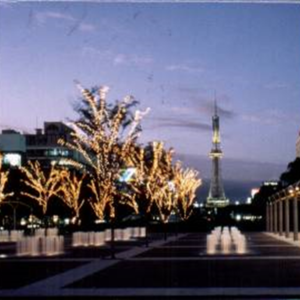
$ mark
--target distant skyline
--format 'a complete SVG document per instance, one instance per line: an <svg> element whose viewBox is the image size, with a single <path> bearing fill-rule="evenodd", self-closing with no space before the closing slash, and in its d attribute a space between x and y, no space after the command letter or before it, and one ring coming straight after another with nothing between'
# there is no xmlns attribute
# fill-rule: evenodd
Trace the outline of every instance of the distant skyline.
<svg viewBox="0 0 300 300"><path fill-rule="evenodd" d="M0 129L11 128L32 132L37 126L42 127L44 121L65 121L76 118L72 105L80 95L74 84L74 80L78 80L86 87L98 85L108 85L111 89L108 95L110 101L122 98L128 94L135 96L140 102L139 109L151 107L151 112L144 118L141 141L162 140L189 163L198 159L194 165L206 179L211 175L207 166L210 162L208 156L211 146L211 122L214 94L217 99L220 113L222 149L224 153L223 168L224 177L239 180L276 178L295 157L295 144L300 125L300 5L294 4L279 4L163 3L37 2L0 3ZM254 173L249 164L257 166ZM206 157L206 166L200 167ZM258 167L268 165L268 170Z"/></svg>

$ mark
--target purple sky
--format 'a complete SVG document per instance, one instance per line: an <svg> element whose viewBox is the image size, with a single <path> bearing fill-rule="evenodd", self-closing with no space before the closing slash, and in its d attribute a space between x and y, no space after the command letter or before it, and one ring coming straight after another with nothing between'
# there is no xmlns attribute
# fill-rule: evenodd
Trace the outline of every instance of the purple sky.
<svg viewBox="0 0 300 300"><path fill-rule="evenodd" d="M71 104L79 95L73 82L77 78L84 86L105 85L112 87L108 98L113 101L131 93L139 100L141 109L150 106L152 110L144 120L142 143L155 139L164 140L168 146L173 146L178 154L199 169L203 177L209 177L209 160L207 156L211 146L211 119L213 100L215 92L220 107L222 148L224 152L224 178L249 180L246 164L252 163L256 171L250 176L260 180L278 177L289 161L295 159L295 142L300 126L300 5L290 4L236 4L132 3L128 4L65 2L30 2L8 4L0 3L0 125L2 129L7 127L30 131L48 121L64 120L75 117ZM268 162L268 173L263 167ZM203 161L206 166L200 167Z"/></svg>

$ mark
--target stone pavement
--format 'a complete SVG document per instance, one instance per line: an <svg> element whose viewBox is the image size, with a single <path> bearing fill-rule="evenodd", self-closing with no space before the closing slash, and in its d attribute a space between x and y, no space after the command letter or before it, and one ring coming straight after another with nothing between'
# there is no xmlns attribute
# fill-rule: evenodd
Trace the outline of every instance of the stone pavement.
<svg viewBox="0 0 300 300"><path fill-rule="evenodd" d="M64 256L58 257L25 258L9 257L0 259L0 298L12 298L25 297L29 299L34 296L45 297L64 297L87 296L99 298L121 299L125 298L129 299L145 297L156 299L160 298L171 299L179 297L195 299L220 298L234 299L254 298L259 299L272 298L272 299L293 297L300 298L300 242L295 244L265 233L246 233L247 252L243 254L237 254L233 251L223 255L220 250L214 254L207 254L205 233L192 233L169 237L167 241L154 239L147 248L140 242L121 242L116 245L117 253L116 259L107 259L107 249L79 249L75 251L67 252ZM0 246L0 258L1 252L10 250L10 245Z"/></svg>

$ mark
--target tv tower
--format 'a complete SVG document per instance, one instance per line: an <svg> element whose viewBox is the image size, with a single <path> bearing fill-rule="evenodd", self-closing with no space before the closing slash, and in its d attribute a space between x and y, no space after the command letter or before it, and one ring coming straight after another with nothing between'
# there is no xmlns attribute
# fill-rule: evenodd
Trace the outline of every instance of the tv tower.
<svg viewBox="0 0 300 300"><path fill-rule="evenodd" d="M210 187L209 194L207 198L206 205L208 207L223 207L229 205L229 199L226 198L224 191L221 174L221 168L220 164L223 153L220 146L221 141L220 136L220 129L219 118L217 110L217 104L215 99L214 106L214 114L212 117L212 127L213 131L212 142L212 148L208 156L212 159L212 173Z"/></svg>

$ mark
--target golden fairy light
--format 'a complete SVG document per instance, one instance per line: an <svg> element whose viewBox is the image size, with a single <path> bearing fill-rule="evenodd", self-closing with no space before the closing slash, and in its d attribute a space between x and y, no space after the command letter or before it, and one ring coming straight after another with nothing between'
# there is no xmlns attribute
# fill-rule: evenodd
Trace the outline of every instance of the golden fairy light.
<svg viewBox="0 0 300 300"><path fill-rule="evenodd" d="M183 220L187 220L190 216L193 210L193 205L195 201L196 197L196 192L197 188L201 186L202 182L200 178L197 178L198 172L192 169L185 169L185 170L181 168L180 164L177 164L175 173L174 182L174 188L176 192L176 207L180 217Z"/></svg>
<svg viewBox="0 0 300 300"><path fill-rule="evenodd" d="M173 210L173 201L174 203L173 193L171 185L171 181L173 176L172 160L173 150L166 151L163 147L163 142L153 142L153 164L149 174L149 180L147 185L147 189L150 194L152 199L152 203L154 202L159 212L160 218L163 223L167 222L171 213Z"/></svg>
<svg viewBox="0 0 300 300"><path fill-rule="evenodd" d="M77 152L84 158L81 167L85 166L91 178L88 186L93 195L88 200L97 217L101 220L105 218L107 211L110 218L115 218L115 208L113 204L117 191L116 185L121 169L126 166L126 162L130 156L130 151L139 135L138 127L144 115L148 113L149 109L143 112L137 111L130 125L128 130L124 132L122 121L128 112L127 107L133 100L132 96L127 96L117 104L114 111L110 110L106 102L106 96L108 91L107 87L100 88L98 92L99 98L89 90L84 88L77 81L77 86L82 94L85 102L87 104L90 115L88 120L73 122L72 127L74 128L71 141L59 140L59 144ZM78 162L69 160L68 162L77 167L79 166Z"/></svg>
<svg viewBox="0 0 300 300"><path fill-rule="evenodd" d="M38 203L42 208L43 213L46 214L47 209L50 198L57 194L60 189L59 183L61 179L62 174L62 170L57 169L55 166L51 165L49 172L43 170L39 162L35 161L33 162L29 161L27 167L21 167L21 171L25 174L25 179L22 180L26 186L30 188L30 192L21 192L21 194L30 198L38 202Z"/></svg>
<svg viewBox="0 0 300 300"><path fill-rule="evenodd" d="M163 223L167 223L171 214L175 208L175 203L176 199L173 181L174 175L174 168L172 163L174 151L172 148L167 151L163 148L163 143L159 142L158 144L153 143L154 159L153 169L150 173L150 178L152 178L148 187L154 202L158 210L160 219Z"/></svg>
<svg viewBox="0 0 300 300"><path fill-rule="evenodd" d="M81 189L83 181L85 177L85 175L81 175L80 177L76 176L76 174L68 170L63 170L61 173L61 180L60 187L58 191L57 196L62 199L63 202L71 209L72 209L75 214L75 218L78 220L79 219L80 211L84 203L84 200L81 200L80 197Z"/></svg>
<svg viewBox="0 0 300 300"><path fill-rule="evenodd" d="M153 195L153 196L156 206L158 210L160 219L163 223L167 223L173 211L174 211L176 198L175 199L175 194L173 190L173 187L171 182L165 180L165 181L160 184L160 189L155 191L157 192Z"/></svg>
<svg viewBox="0 0 300 300"><path fill-rule="evenodd" d="M139 193L146 202L147 212L150 213L152 206L155 205L158 211L160 219L163 223L168 222L170 215L175 212L179 213L181 219L186 220L191 215L196 194L196 190L201 184L201 180L197 178L198 174L194 169L183 169L180 163L173 164L174 149L165 150L162 142L153 141L148 149L151 154L150 158L145 158L145 149L136 147L136 151L131 151L130 162L137 168L135 180L130 183L134 193L131 193L131 197L136 197Z"/></svg>
<svg viewBox="0 0 300 300"><path fill-rule="evenodd" d="M145 207L145 213L149 214L154 204L157 208L161 219L163 222L167 222L170 215L174 208L174 201L173 192L171 188L171 181L174 175L173 172L172 161L173 149L165 150L163 142L155 141L145 148L137 147L137 145L128 157L129 163L136 167L135 180L131 181L130 185L132 192L128 194L128 199L132 199L131 203L136 212L140 212L141 207ZM142 205L138 206L136 201L134 201L139 195L143 202Z"/></svg>
<svg viewBox="0 0 300 300"><path fill-rule="evenodd" d="M13 192L9 193L5 193L4 191L6 186L9 174L9 171L3 171L3 166L2 164L3 156L0 152L0 204L7 198L13 196L14 194Z"/></svg>
<svg viewBox="0 0 300 300"><path fill-rule="evenodd" d="M119 202L132 208L135 214L141 213L141 210L138 201L141 195L143 199L147 201L144 189L143 190L144 178L144 149L136 144L131 144L129 150L128 155L124 157L124 162L127 167L125 173L130 173L130 177L125 183L126 188L121 186L121 190L119 192ZM119 179L122 181L122 174Z"/></svg>

